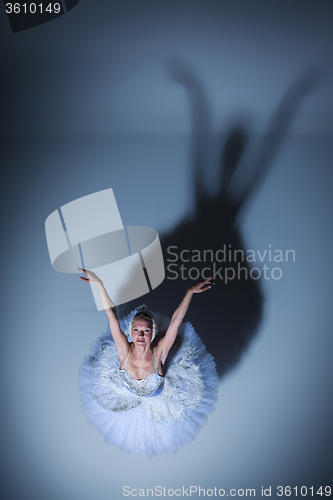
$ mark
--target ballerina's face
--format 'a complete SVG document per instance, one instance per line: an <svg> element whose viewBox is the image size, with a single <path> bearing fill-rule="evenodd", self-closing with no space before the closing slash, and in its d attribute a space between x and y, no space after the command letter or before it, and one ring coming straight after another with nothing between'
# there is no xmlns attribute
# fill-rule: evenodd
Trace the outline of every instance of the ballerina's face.
<svg viewBox="0 0 333 500"><path fill-rule="evenodd" d="M148 319L140 318L135 318L132 324L131 334L134 344L142 346L150 344L152 337L152 323Z"/></svg>

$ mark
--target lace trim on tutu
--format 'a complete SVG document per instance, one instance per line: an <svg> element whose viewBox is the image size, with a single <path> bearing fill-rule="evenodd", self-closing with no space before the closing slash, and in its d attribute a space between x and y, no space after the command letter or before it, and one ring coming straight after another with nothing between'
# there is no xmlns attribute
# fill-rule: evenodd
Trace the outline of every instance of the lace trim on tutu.
<svg viewBox="0 0 333 500"><path fill-rule="evenodd" d="M160 387L164 381L164 377L163 377L156 373L153 373L144 379L138 380L134 378L128 373L126 369L119 369L119 375L123 383L128 389L128 390L137 395L143 397L149 397L153 395Z"/></svg>
<svg viewBox="0 0 333 500"><path fill-rule="evenodd" d="M218 379L213 358L207 351L190 323L184 323L180 328L175 342L169 353L165 369L164 386L161 393L153 397L144 397L129 391L122 382L120 375L120 365L115 345L109 331L95 342L91 349L91 353L84 361L80 371L79 381L83 408L89 422L96 425L107 441L116 444L129 453L145 453L149 456L170 451L176 451L194 438L206 421L206 417L212 412L217 399ZM171 320L161 315L154 314L160 332L165 332ZM120 322L123 331L131 339L127 329L131 316L129 315Z"/></svg>

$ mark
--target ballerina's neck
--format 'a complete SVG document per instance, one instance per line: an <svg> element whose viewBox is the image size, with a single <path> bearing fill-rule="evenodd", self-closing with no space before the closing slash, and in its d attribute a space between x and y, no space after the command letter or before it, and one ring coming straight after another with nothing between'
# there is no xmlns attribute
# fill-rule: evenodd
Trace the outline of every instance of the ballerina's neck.
<svg viewBox="0 0 333 500"><path fill-rule="evenodd" d="M133 358L139 361L146 360L147 360L151 357L151 353L153 355L154 350L151 345L147 345L143 346L132 343L132 345L129 351L129 354L132 353L131 357L133 360Z"/></svg>

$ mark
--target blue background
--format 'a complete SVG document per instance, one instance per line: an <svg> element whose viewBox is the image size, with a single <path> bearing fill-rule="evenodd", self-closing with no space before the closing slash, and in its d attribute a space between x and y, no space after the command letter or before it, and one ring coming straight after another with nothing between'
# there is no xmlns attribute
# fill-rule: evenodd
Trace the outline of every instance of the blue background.
<svg viewBox="0 0 333 500"><path fill-rule="evenodd" d="M122 488L187 487L194 485L204 488L257 488L272 486L274 499L276 486L327 486L332 478L332 362L332 286L331 257L333 125L332 77L332 3L327 1L225 1L117 2L81 0L75 8L61 18L33 29L13 34L3 9L0 18L2 77L1 109L2 217L2 276L1 353L2 395L2 489L7 499L92 499L122 498ZM220 147L238 122L246 126L250 136L244 158L250 163L268 132L270 120L288 88L301 79L311 82L269 162L267 173L239 223L247 249L295 249L297 262L283 263L281 280L260 280L265 299L263 318L249 349L221 381L218 406L196 440L174 455L162 455L150 461L144 456L128 456L114 445L106 445L96 429L87 425L81 410L77 382L79 366L94 339L107 328L105 314L95 312L92 293L76 276L57 273L52 269L46 245L44 223L48 215L64 203L112 186L124 224L153 226L163 237L194 207L191 153L191 109L185 87L174 78L174 67L184 68L196 78L204 92L209 116L202 121L210 126L205 153L205 188L214 195ZM181 300L175 286L174 307ZM218 335L219 326L208 334Z"/></svg>

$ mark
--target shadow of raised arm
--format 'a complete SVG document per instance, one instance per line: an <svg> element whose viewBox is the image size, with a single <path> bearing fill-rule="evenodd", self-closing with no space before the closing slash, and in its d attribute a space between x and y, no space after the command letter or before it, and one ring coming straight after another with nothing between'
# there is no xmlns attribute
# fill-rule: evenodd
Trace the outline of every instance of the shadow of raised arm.
<svg viewBox="0 0 333 500"><path fill-rule="evenodd" d="M171 314L177 302L176 297L181 298L194 281L214 275L216 285L203 296L196 297L185 320L190 320L216 361L218 373L222 376L239 362L258 330L263 314L264 297L259 280L251 279L252 264L246 260L246 248L240 230L239 215L254 197L283 141L293 119L296 115L306 95L313 87L315 79L308 76L300 78L289 88L276 107L256 154L245 162L244 154L250 136L244 123L239 123L225 136L221 137L220 167L214 195L205 186L205 173L211 129L211 115L204 87L183 62L173 62L168 67L173 80L184 86L190 106L192 128L190 150L190 163L194 210L176 225L173 230L162 236L161 240L167 272L163 284L148 295L151 309ZM239 177L246 173L247 182L238 183ZM185 250L184 259L179 258L181 250ZM172 247L173 255L168 251Z"/></svg>

